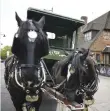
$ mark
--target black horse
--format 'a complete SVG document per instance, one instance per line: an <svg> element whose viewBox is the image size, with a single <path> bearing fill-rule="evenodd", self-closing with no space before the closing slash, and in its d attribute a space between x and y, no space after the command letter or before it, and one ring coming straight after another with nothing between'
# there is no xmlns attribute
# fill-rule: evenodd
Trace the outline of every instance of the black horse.
<svg viewBox="0 0 110 111"><path fill-rule="evenodd" d="M88 99L93 99L93 96L97 90L98 82L98 74L96 70L94 62L89 55L89 50L82 48L82 49L75 52L74 52L68 56L67 57L66 59L59 61L53 66L53 70L52 70L55 81L57 85L54 88L65 95L70 102L75 101L82 104L84 96L86 93L86 97L90 98Z"/></svg>
<svg viewBox="0 0 110 111"><path fill-rule="evenodd" d="M12 46L12 51L13 55L6 59L5 64L5 82L8 90L11 96L11 98L15 107L17 111L26 111L30 110L34 111L38 111L42 100L42 93L41 88L46 78L45 74L45 70L43 66L43 63L41 58L49 53L49 47L48 42L47 35L43 30L43 29L45 22L45 17L43 17L37 22L34 20L30 20L22 21L16 12L16 19L19 27L17 33L15 34ZM34 110L31 109L33 108Z"/></svg>

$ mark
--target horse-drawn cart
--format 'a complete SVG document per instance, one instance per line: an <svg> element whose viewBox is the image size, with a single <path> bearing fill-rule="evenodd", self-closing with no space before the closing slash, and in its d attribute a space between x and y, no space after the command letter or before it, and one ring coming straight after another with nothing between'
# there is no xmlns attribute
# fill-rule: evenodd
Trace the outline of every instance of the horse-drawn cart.
<svg viewBox="0 0 110 111"><path fill-rule="evenodd" d="M53 98L57 101L56 111L62 110L65 111L87 111L89 105L93 103L93 96L97 90L98 82L98 74L94 62L89 55L89 50L83 48L76 50L77 48L78 28L83 25L83 22L81 21L66 17L52 13L31 8L29 8L27 12L27 20L23 21L18 15L19 14L15 13L15 17L18 25L18 31L15 33L11 50L13 55L7 58L5 62L5 72L4 77L7 88L9 92L14 105L17 111L39 111L40 106L42 102L42 98L43 96L42 92L48 93L49 96Z"/></svg>
<svg viewBox="0 0 110 111"><path fill-rule="evenodd" d="M63 16L52 13L45 11L40 10L31 8L29 8L27 12L27 18L29 19L33 19L37 21L38 20L43 16L45 16L45 24L44 31L48 32L52 32L50 33L52 34L48 35L49 39L49 43L50 49L49 55L48 55L43 58L45 62L44 65L47 73L47 79L46 86L41 90L48 92L50 96L51 96L58 101L58 111L88 111L87 104L85 104L85 96L83 102L80 104L74 101L72 103L68 101L64 95L57 91L56 90L55 88L51 87L51 83L53 83L55 85L53 77L51 73L52 68L54 64L58 61L63 59L66 58L67 55L73 51L75 51L77 47L78 29L78 28L84 24L83 22L78 20Z"/></svg>

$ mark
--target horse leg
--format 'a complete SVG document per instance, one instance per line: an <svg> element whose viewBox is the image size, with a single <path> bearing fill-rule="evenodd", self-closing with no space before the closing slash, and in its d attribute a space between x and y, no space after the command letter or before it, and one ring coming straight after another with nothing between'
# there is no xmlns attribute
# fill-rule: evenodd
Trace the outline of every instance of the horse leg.
<svg viewBox="0 0 110 111"><path fill-rule="evenodd" d="M18 98L11 97L11 98L13 102L14 108L15 106L16 111L22 111L22 106L23 102L19 100L18 99Z"/></svg>
<svg viewBox="0 0 110 111"><path fill-rule="evenodd" d="M19 90L16 88L12 86L10 86L9 91L11 98L11 99L16 110L17 111L22 111L22 106L25 100L25 94L20 90Z"/></svg>

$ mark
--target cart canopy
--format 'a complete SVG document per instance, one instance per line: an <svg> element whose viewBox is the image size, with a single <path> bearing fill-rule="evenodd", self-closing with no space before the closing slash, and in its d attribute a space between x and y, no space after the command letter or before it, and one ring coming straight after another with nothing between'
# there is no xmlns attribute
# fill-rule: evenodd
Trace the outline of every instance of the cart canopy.
<svg viewBox="0 0 110 111"><path fill-rule="evenodd" d="M27 19L33 19L37 21L43 16L45 16L45 20L46 18L45 23L46 23L44 29L45 31L54 33L59 36L67 35L72 37L74 31L78 29L80 26L84 25L84 22L79 20L74 19L64 16L56 14L52 12L53 13L49 12L45 11L46 10L41 10L32 8L28 8L27 13Z"/></svg>

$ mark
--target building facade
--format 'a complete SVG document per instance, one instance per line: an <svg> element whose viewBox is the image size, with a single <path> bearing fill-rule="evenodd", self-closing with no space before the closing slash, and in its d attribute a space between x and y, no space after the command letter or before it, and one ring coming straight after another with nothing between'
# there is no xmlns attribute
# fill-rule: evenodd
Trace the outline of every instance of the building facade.
<svg viewBox="0 0 110 111"><path fill-rule="evenodd" d="M78 33L79 37L78 35L78 48L89 48L94 54L95 58L97 61L97 62L106 64L110 64L110 11L106 13L92 21L86 24L81 28L80 29L80 33Z"/></svg>

